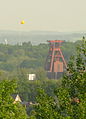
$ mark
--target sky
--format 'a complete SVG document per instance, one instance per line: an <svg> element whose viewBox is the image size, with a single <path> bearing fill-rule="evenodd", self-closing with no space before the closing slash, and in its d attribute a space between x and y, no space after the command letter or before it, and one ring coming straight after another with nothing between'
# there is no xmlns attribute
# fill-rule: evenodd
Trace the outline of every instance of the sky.
<svg viewBox="0 0 86 119"><path fill-rule="evenodd" d="M86 31L86 0L0 0L0 30L11 30L34 31L56 31L60 32L81 31ZM25 24L20 24L20 23L23 19L25 22Z"/></svg>

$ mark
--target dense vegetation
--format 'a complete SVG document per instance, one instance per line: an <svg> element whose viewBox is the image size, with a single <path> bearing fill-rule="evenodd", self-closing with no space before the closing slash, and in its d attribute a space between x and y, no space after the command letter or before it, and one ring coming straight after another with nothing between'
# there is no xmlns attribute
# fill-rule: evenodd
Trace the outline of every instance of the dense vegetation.
<svg viewBox="0 0 86 119"><path fill-rule="evenodd" d="M7 115L4 115L6 119L8 119L12 116L10 114L10 110L9 105L14 106L13 103L13 99L11 99L11 94L14 93L19 94L23 102L32 102L36 106L30 105L27 108L27 113L29 114L29 118L32 119L84 119L86 115L86 93L86 85L85 87L86 81L86 52L86 43L84 40L82 46L78 46L77 51L75 56L73 56L68 65L68 70L64 77L60 80L50 80L46 77L46 73L44 70L44 65L46 57L48 52L48 48L49 48L47 44L41 44L37 46L32 46L31 42L27 43L23 43L22 46L18 45L14 45L14 46L10 45L6 45L0 44L0 70L1 68L0 75L0 81L1 79L0 86L1 90L2 88L0 95L0 99L4 98L5 99L6 97L6 100L8 107L5 107L2 103L5 100L1 100L1 104L2 108L4 106L1 112L3 112L2 115L1 119L2 119L3 115L7 108L9 108L8 113L8 118L5 116ZM75 49L76 45L80 42L72 43L68 42L64 42L62 46L62 50L65 58L67 62L69 61L69 57L73 54L74 54L76 50ZM15 113L13 119L15 118L16 119L16 115L18 114L19 115L19 119L23 119L21 118L27 119L27 116L24 109L21 105L17 104L15 110L13 106L13 113L19 108L20 112L21 113ZM37 76L37 80L33 81L29 81L26 75L30 73L35 73ZM17 88L15 86L13 80L16 79L17 83ZM7 96L3 95L2 94L6 92L7 90ZM15 87L16 88L16 92L14 91ZM6 81L2 79L7 79ZM81 114L81 118L80 116L79 114Z"/></svg>
<svg viewBox="0 0 86 119"><path fill-rule="evenodd" d="M54 94L55 94L54 98L53 96L49 96L43 89L40 89L38 93L36 102L37 102L35 106L34 105L34 109L31 114L30 119L85 119L86 117L86 41L83 41L82 45L81 45L77 47L77 54L76 56L72 56L70 62L69 62L67 71L63 78L61 86L56 88L55 89Z"/></svg>
<svg viewBox="0 0 86 119"><path fill-rule="evenodd" d="M27 119L27 115L24 107L18 102L14 104L14 100L12 96L12 93L13 95L16 91L16 84L15 80L0 80L0 119Z"/></svg>
<svg viewBox="0 0 86 119"><path fill-rule="evenodd" d="M38 46L34 46L29 42L27 43L23 43L21 47L21 45L6 45L0 44L0 61L1 77L3 78L7 77L9 79L13 79L15 77L17 79L18 85L18 92L21 97L23 101L30 101L34 102L37 94L37 89L38 87L42 87L49 95L54 95L53 92L54 88L58 85L59 85L61 81L57 81L49 80L48 79L46 76L46 71L45 73L44 68L45 60L47 56L49 47L48 44L39 44ZM68 42L64 42L62 46L62 50L65 58L67 62L69 59L70 55L72 55L74 51L75 47L77 43L78 42L74 43ZM37 77L38 80L34 81L28 81L27 73L28 74L30 73L35 73Z"/></svg>
<svg viewBox="0 0 86 119"><path fill-rule="evenodd" d="M40 44L36 46L34 46L29 42L27 43L23 43L21 47L21 45L8 45L0 44L0 69L3 70L8 71L12 71L10 72L18 70L19 68L32 69L36 69L37 67L37 70L39 66L40 67L44 68L44 65L46 57L47 56L49 47L48 44ZM69 58L74 52L75 46L76 46L77 42L76 43L68 42L64 42L62 46L62 50L65 58L67 62Z"/></svg>

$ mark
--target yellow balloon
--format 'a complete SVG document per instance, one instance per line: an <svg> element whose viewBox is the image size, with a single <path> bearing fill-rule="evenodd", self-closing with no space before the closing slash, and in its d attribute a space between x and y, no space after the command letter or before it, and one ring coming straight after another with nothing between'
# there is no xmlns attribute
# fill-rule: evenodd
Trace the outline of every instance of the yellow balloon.
<svg viewBox="0 0 86 119"><path fill-rule="evenodd" d="M21 24L25 24L25 21L23 20L22 19Z"/></svg>

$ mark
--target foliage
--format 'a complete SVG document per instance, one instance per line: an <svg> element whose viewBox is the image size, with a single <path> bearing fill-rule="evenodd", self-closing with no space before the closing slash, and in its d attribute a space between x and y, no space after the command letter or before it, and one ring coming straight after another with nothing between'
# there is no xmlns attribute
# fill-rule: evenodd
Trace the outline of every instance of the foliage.
<svg viewBox="0 0 86 119"><path fill-rule="evenodd" d="M50 96L47 95L44 91L45 90L39 90L39 93L37 97L37 105L35 106L36 114L35 115L37 119L46 119L44 118L49 119L57 119L58 118L59 119L58 114L57 110L56 112L55 110L55 106L54 99Z"/></svg>
<svg viewBox="0 0 86 119"><path fill-rule="evenodd" d="M2 69L5 74L0 77L0 79L2 79L6 77L11 78L9 79L17 78L17 81L18 85L17 90L19 94L22 98L22 100L36 102L36 96L37 98L37 104L39 104L35 106L35 109L30 117L30 119L41 119L46 117L46 119L48 118L53 119L64 119L64 118L68 119L75 118L75 119L80 118L80 114L82 119L84 119L86 110L86 93L85 95L86 89L86 74L85 69L86 67L84 67L86 64L86 43L84 40L82 46L78 46L77 49L77 56L75 57L73 56L69 62L67 74L65 75L60 88L59 87L61 83L61 81L51 80L46 79L46 74L44 70L43 70L46 57L48 52L48 48L49 48L47 44L40 44L37 46L32 46L31 42L25 43L23 43L22 46L18 45L14 45L14 46L10 45L6 45L0 44L0 69ZM24 119L26 118L26 114L25 114L24 107L21 106L21 104L13 104L13 100L11 96L15 91L16 86L14 85L15 83L6 80L8 83L5 82L5 80L0 82L1 86L6 87L5 90L1 90L5 88L0 87L1 91L0 93L0 97L2 97L2 93L1 92L5 91L7 95L5 103L5 104L1 105L2 110L3 113L0 112L0 116L1 116L2 119L4 113L5 118L9 119L9 116L14 119L17 117L20 119L25 115L25 116ZM75 47L77 43L64 42L62 46L62 50L65 57L66 61L68 61L71 54L72 55L75 51ZM30 73L35 73L37 77L38 80L34 81L28 81L27 76ZM38 89L39 88L40 88L44 90L39 90L39 93L37 93ZM75 99L79 102L80 99L80 103L79 103L74 102ZM53 89L58 89L56 90L55 90L55 94ZM0 98L0 99L2 103L2 98ZM9 103L7 102L6 102L8 99ZM9 112L12 111L12 113ZM5 116L8 115L8 117Z"/></svg>
<svg viewBox="0 0 86 119"><path fill-rule="evenodd" d="M12 94L15 93L16 85L15 80L1 80L0 83L0 119L11 119L9 118L14 119L27 119L27 115L24 107L19 103L14 104L13 101L14 103L14 99L12 98Z"/></svg>
<svg viewBox="0 0 86 119"><path fill-rule="evenodd" d="M30 102L30 101L35 102L36 100L37 92L38 88L43 88L48 95L53 96L54 96L54 89L58 86L59 88L59 84L60 82L52 80L47 79L43 80L39 80L29 81L25 79L24 80L22 79L18 81L18 89L17 89L19 94L22 98L22 100Z"/></svg>
<svg viewBox="0 0 86 119"><path fill-rule="evenodd" d="M59 102L60 113L64 118L69 117L71 118L69 119L85 119L86 115L86 60L85 62L86 56L86 41L82 41L83 43L77 47L77 54L74 58L74 56L72 56L70 61L68 65L67 73L64 77L64 79L63 79L61 88L59 88L56 92L57 97Z"/></svg>
<svg viewBox="0 0 86 119"><path fill-rule="evenodd" d="M33 68L33 70L35 70L39 68L39 67L44 68L45 60L47 56L49 47L48 44L40 44L36 46L34 44L34 46L30 43L32 42L27 42L29 43L23 43L22 46L18 45L8 45L0 44L0 69L3 70L8 71L10 72L15 71L19 68L24 68L29 69ZM72 55L74 51L76 44L77 43L68 42L64 42L62 46L62 49L64 56L67 62L69 59L70 55Z"/></svg>
<svg viewBox="0 0 86 119"><path fill-rule="evenodd" d="M37 105L35 105L34 110L35 111L33 115L35 119L45 119L43 118L50 119L85 119L86 117L86 41L82 41L82 45L78 46L77 49L77 54L76 56L72 56L70 61L68 65L67 73L64 76L62 81L62 85L58 88L55 91L55 96L54 98L50 96L49 96L45 93L43 89L38 91L40 92L39 93L37 97Z"/></svg>

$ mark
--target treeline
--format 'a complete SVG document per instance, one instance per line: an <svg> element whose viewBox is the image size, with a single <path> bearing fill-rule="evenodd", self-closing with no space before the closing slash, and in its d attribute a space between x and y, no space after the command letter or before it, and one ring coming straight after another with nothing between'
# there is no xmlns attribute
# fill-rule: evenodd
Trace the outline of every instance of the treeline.
<svg viewBox="0 0 86 119"><path fill-rule="evenodd" d="M48 44L40 44L36 46L34 46L30 43L32 42L27 42L29 43L24 43L21 45L6 45L0 44L0 68L1 70L10 71L8 72L17 71L15 70L23 68L28 69L38 69L36 68L40 67L44 68L45 60L47 56L49 47ZM77 43L76 41L75 43L69 42L64 42L62 45L62 49L64 56L66 60L67 61L68 61L70 56L75 52L75 47Z"/></svg>
<svg viewBox="0 0 86 119"><path fill-rule="evenodd" d="M59 86L61 83L61 79L60 81L54 80L49 80L46 75L46 71L44 70L44 66L45 62L48 52L49 48L48 44L40 44L36 46L33 46L29 41L28 43L24 43L21 45L6 45L0 44L0 67L1 73L0 75L1 79L7 78L8 79L16 79L18 84L17 92L20 96L23 102L24 101L31 102L29 101L35 102L36 100L37 92L38 88L43 88L47 94L48 94L52 96L54 95L53 90L54 92L55 87ZM68 62L70 56L75 52L75 48L76 46L79 41L75 43L69 42L65 42L63 43L61 48L63 52L63 54L67 62ZM38 80L33 81L29 81L28 78L28 74L31 74L29 73L36 74L36 79Z"/></svg>
<svg viewBox="0 0 86 119"><path fill-rule="evenodd" d="M22 46L17 45L13 46L7 45L2 45L1 43L0 51L3 55L1 56L4 56L0 62L0 64L8 63L9 61L9 64L12 64L16 67L10 70L1 68L0 75L0 89L1 87L0 96L0 117L3 118L9 119L10 118L15 119L17 118L22 119L20 118L26 119L28 118L25 111L25 107L24 109L21 104L17 103L16 104L15 106L13 103L14 99L12 98L12 94L19 94L20 97L23 102L31 102L36 105L29 105L27 108L27 112L29 116L29 119L80 119L84 119L86 116L86 41L83 41L81 45L77 46L77 50L75 50L76 45L80 42L72 43L68 42L64 42L62 46L63 53L67 62L68 62L70 55L75 55L71 57L71 59L68 64L68 68L66 74L59 80L50 80L46 77L46 73L43 68L46 57L48 52L48 48L49 48L47 44L41 44L37 46L32 46L31 43L25 43L24 42ZM41 63L41 65L34 65L36 67L29 67L28 62L27 66L23 64L23 67L21 67L21 63L26 59L32 62L34 58L38 63L39 64L39 60ZM28 80L27 74L29 74L30 73L35 73L37 77L37 80L31 81ZM17 82L17 86L16 87L15 81Z"/></svg>

